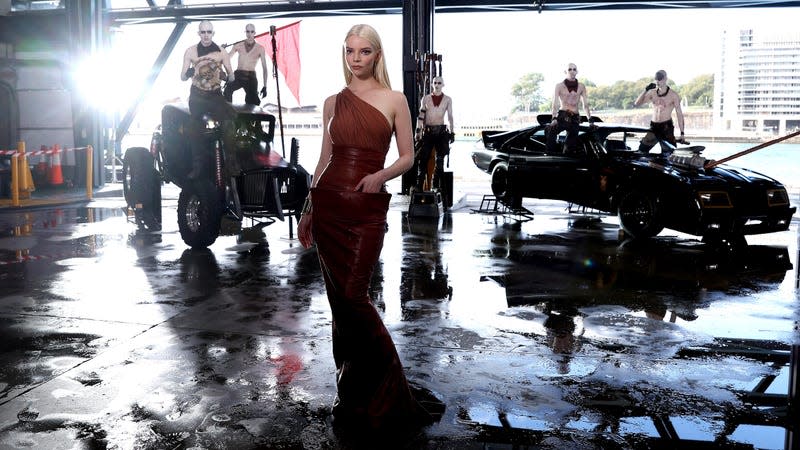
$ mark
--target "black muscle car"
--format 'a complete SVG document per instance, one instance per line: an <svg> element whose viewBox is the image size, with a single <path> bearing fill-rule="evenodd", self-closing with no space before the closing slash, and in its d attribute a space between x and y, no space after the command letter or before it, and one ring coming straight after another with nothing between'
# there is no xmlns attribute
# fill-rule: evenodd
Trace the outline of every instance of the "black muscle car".
<svg viewBox="0 0 800 450"><path fill-rule="evenodd" d="M702 237L706 240L742 242L745 235L787 230L796 208L790 206L787 191L777 180L751 170L722 165L706 169L708 160L701 156L702 146L673 147L662 141L660 153L639 152L639 143L648 130L642 127L585 121L580 124L579 146L548 151L546 147L546 126L551 116L543 115L538 118L539 124L513 131L483 131L482 145L472 151L472 159L477 168L492 175L491 185L493 193L499 200L511 207L520 207L523 197L561 200L619 216L620 224L627 234L635 238L649 238L666 228Z"/></svg>

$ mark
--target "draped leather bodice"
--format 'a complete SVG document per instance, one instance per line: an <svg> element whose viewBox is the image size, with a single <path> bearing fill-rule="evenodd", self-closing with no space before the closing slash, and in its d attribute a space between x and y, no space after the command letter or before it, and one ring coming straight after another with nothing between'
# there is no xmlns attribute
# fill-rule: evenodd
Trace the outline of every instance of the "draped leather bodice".
<svg viewBox="0 0 800 450"><path fill-rule="evenodd" d="M317 184L317 188L352 191L360 180L365 176L383 169L392 134L392 129L383 113L355 95L348 88L344 88L336 97L334 113L329 125L329 134L333 145L331 157Z"/></svg>

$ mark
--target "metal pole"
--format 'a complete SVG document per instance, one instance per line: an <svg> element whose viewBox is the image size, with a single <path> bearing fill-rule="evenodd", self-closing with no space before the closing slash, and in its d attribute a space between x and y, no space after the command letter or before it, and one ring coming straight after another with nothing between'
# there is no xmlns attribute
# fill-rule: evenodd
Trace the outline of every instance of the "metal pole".
<svg viewBox="0 0 800 450"><path fill-rule="evenodd" d="M794 271L794 288L796 289L800 288L800 267L795 266ZM797 227L797 259L794 261L800 261L800 227Z"/></svg>
<svg viewBox="0 0 800 450"><path fill-rule="evenodd" d="M789 417L793 417L800 402L800 344L792 345L789 363L789 380L788 403ZM798 439L798 425L796 421L792 421L787 428L784 448L794 450L800 449L800 439Z"/></svg>
<svg viewBox="0 0 800 450"><path fill-rule="evenodd" d="M92 169L93 163L93 148L91 144L86 147L86 158L87 162L86 165L87 169L86 178L86 192L88 200L92 200L93 196L93 173Z"/></svg>
<svg viewBox="0 0 800 450"><path fill-rule="evenodd" d="M276 41L275 37L276 31L276 27L272 24L270 27L272 50L273 75L276 85L276 89L278 113L282 151L282 157L286 157L285 151L284 130L282 115L282 107L281 103L280 90L277 66L276 45Z"/></svg>
<svg viewBox="0 0 800 450"><path fill-rule="evenodd" d="M20 206L19 195L19 166L18 164L19 158L17 154L13 154L11 158L11 189L12 205L16 207Z"/></svg>

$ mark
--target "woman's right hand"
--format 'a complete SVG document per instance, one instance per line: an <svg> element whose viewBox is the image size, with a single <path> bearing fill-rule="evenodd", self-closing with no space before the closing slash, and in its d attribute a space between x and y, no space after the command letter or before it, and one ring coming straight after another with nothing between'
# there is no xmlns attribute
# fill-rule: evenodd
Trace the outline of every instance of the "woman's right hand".
<svg viewBox="0 0 800 450"><path fill-rule="evenodd" d="M311 212L306 214L302 215L300 220L298 224L298 237L301 244L304 248L308 248L312 246L314 242L311 228Z"/></svg>

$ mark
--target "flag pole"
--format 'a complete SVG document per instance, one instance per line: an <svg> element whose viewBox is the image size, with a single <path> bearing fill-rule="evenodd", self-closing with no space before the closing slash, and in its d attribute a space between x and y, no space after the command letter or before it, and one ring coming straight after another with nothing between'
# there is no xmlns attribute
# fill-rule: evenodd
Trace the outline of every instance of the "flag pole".
<svg viewBox="0 0 800 450"><path fill-rule="evenodd" d="M286 157L285 151L284 130L282 115L282 109L280 93L280 87L278 75L277 61L276 52L277 52L275 34L276 36L276 27L272 24L270 27L272 50L273 75L276 85L277 102L278 112L278 117L282 150L282 157Z"/></svg>
<svg viewBox="0 0 800 450"><path fill-rule="evenodd" d="M780 137L758 145L749 149L744 150L737 153L721 159L716 161L714 160L709 161L704 165L704 169L710 169L731 160L745 155L782 141L789 139L796 136L800 135L800 131L797 131L781 137Z"/></svg>

